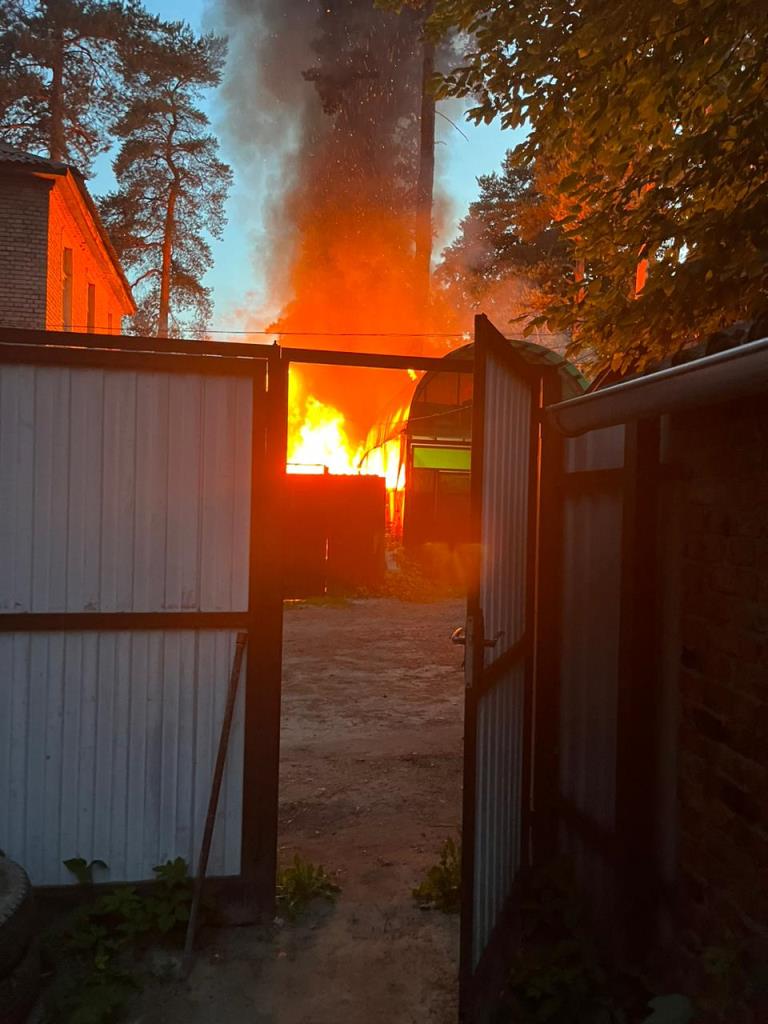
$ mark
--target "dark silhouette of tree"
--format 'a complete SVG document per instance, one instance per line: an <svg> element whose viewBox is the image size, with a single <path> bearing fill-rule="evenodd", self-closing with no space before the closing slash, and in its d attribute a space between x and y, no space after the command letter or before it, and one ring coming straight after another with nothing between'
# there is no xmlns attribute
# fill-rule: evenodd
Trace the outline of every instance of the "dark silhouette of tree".
<svg viewBox="0 0 768 1024"><path fill-rule="evenodd" d="M132 280L139 308L132 327L139 333L167 336L190 326L200 333L211 314L210 293L201 280L213 262L207 236L219 237L225 221L224 205L232 177L230 168L219 159L217 138L209 131L209 120L200 108L200 91L218 85L226 51L225 40L212 35L196 36L184 22L156 25L126 55L122 70L129 92L128 107L112 128L121 145L113 164L117 188L100 202L101 212L120 257ZM191 326L183 317L192 317Z"/></svg>
<svg viewBox="0 0 768 1024"><path fill-rule="evenodd" d="M111 143L109 129L121 102L121 84L118 69L117 41L125 46L143 12L134 2L86 0L0 0L0 137L19 148L46 153L51 159L74 163L84 173L89 174L94 157L108 149Z"/></svg>
<svg viewBox="0 0 768 1024"><path fill-rule="evenodd" d="M508 152L500 172L482 176L478 179L479 195L460 224L458 237L444 252L436 273L440 285L450 290L458 308L475 308L490 301L495 305L497 297L516 294L515 311L521 318L518 329L538 315L552 297L562 297L573 276L571 248L538 186L531 171L516 167L512 154Z"/></svg>

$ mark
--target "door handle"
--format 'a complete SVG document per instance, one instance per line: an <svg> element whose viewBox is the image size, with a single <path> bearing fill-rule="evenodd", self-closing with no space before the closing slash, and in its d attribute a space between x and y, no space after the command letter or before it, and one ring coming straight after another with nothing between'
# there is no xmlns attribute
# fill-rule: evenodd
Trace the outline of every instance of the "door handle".
<svg viewBox="0 0 768 1024"><path fill-rule="evenodd" d="M456 645L466 646L466 628L461 626L454 629L451 635L451 642ZM492 639L485 639L483 645L487 648L494 648L503 635L504 631L500 629Z"/></svg>

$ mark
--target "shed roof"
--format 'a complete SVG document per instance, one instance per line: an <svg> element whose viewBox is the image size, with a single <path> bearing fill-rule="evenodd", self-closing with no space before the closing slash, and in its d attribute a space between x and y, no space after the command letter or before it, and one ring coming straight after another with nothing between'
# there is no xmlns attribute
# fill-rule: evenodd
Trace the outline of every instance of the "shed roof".
<svg viewBox="0 0 768 1024"><path fill-rule="evenodd" d="M561 381L563 399L574 397L583 393L587 388L588 382L576 367L555 350L524 339L508 339L507 343L528 363L535 366L556 367ZM413 402L417 401L419 392L427 386L429 381L434 375L450 372L450 366L446 364L445 369L440 368L426 372L414 389ZM443 359L447 363L452 359L465 357L473 352L475 343L471 342L448 353Z"/></svg>

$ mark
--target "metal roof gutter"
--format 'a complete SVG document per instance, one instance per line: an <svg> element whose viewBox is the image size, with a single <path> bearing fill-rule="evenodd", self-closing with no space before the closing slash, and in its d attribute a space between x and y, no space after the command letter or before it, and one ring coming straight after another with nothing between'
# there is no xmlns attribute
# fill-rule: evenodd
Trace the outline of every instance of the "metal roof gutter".
<svg viewBox="0 0 768 1024"><path fill-rule="evenodd" d="M546 414L559 431L567 436L576 436L592 430L690 408L723 402L768 390L768 337L725 351L653 373L547 407Z"/></svg>

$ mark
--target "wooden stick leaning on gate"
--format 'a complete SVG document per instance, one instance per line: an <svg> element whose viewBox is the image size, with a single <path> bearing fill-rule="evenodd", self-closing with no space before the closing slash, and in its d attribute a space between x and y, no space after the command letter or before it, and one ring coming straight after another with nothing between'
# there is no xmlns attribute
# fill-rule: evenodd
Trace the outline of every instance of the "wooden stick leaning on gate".
<svg viewBox="0 0 768 1024"><path fill-rule="evenodd" d="M193 896L187 928L182 963L182 976L186 977L191 969L193 958L193 948L202 890L207 868L227 753L244 651L247 641L247 634L240 631L237 635L217 753L203 836L194 884Z"/></svg>

